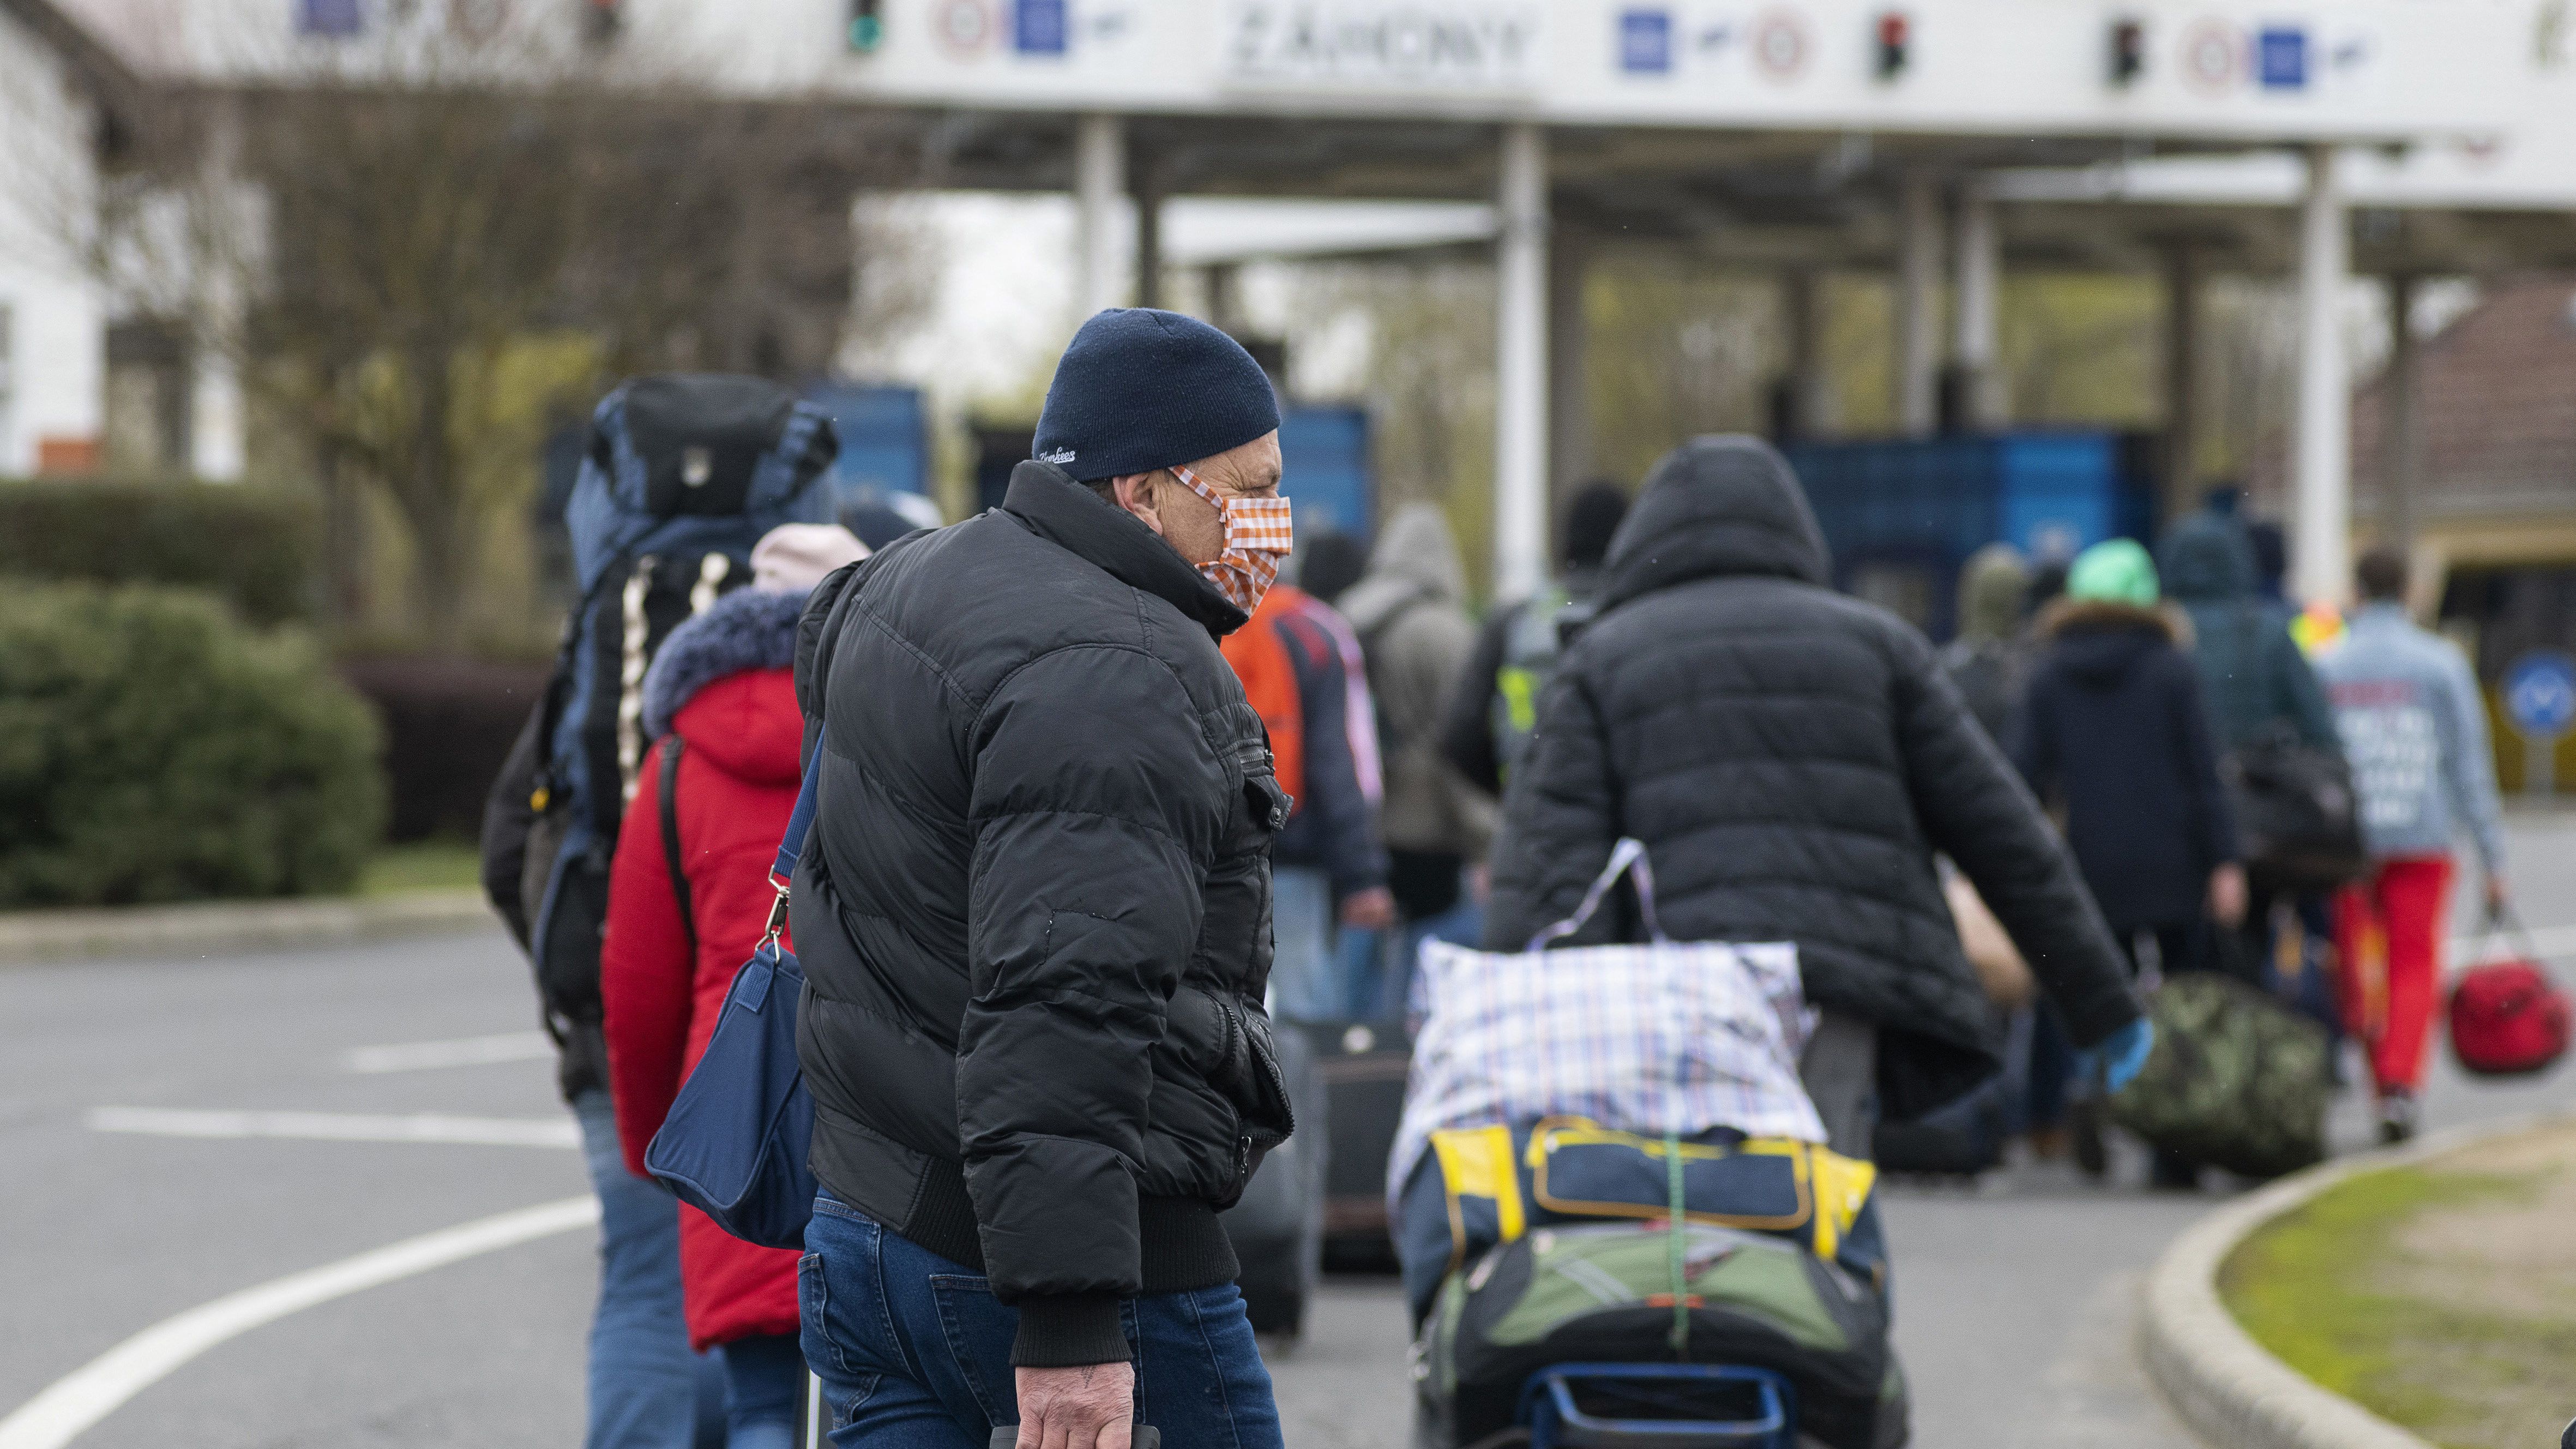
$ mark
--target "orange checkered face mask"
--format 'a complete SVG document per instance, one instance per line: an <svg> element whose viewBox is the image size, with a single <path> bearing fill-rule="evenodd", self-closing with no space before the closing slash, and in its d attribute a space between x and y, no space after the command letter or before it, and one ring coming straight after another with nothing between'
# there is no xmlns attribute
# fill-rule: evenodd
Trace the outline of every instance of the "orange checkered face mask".
<svg viewBox="0 0 2576 1449"><path fill-rule="evenodd" d="M1253 612L1276 579L1283 562L1293 548L1292 504L1284 497L1257 498L1221 495L1186 468L1175 466L1167 470L1219 512L1223 539L1218 558L1197 568L1230 601L1248 613Z"/></svg>

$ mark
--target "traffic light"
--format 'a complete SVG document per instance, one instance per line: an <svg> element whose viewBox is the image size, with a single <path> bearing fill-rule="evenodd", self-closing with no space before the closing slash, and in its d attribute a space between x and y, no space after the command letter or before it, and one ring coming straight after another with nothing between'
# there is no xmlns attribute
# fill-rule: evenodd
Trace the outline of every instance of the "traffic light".
<svg viewBox="0 0 2576 1449"><path fill-rule="evenodd" d="M1902 10L1889 9L1880 13L1875 29L1875 74L1881 82L1894 80L1907 67L1910 36L1910 19Z"/></svg>
<svg viewBox="0 0 2576 1449"><path fill-rule="evenodd" d="M884 39L884 25L881 0L849 0L849 15L847 27L847 45L852 52L871 53L879 48Z"/></svg>
<svg viewBox="0 0 2576 1449"><path fill-rule="evenodd" d="M592 46L604 46L614 41L622 29L622 0L582 0L581 30L584 40Z"/></svg>
<svg viewBox="0 0 2576 1449"><path fill-rule="evenodd" d="M2116 87L2125 87L2134 83L2144 71L2146 58L2146 35L2144 22L2135 18L2122 18L2112 23L2109 33L2108 73L2109 83Z"/></svg>

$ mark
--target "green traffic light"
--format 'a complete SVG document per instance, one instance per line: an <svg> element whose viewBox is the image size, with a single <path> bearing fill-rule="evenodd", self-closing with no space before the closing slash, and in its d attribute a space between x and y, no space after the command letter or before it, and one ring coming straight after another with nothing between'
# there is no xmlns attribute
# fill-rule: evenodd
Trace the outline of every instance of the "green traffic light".
<svg viewBox="0 0 2576 1449"><path fill-rule="evenodd" d="M864 15L851 19L849 30L849 45L852 50L863 52L875 51L882 44L884 30L882 18L874 15Z"/></svg>

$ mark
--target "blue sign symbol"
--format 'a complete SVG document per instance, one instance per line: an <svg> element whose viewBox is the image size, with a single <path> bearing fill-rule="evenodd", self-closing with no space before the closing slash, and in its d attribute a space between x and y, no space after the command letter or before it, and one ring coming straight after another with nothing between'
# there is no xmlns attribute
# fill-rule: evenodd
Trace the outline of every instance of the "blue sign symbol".
<svg viewBox="0 0 2576 1449"><path fill-rule="evenodd" d="M1017 0L1015 11L1014 42L1016 50L1023 54L1062 55L1067 51L1069 29L1066 0Z"/></svg>
<svg viewBox="0 0 2576 1449"><path fill-rule="evenodd" d="M2308 83L2308 45L2306 32L2295 28L2267 28L2258 32L2256 39L2256 74L2260 85L2266 89L2301 89Z"/></svg>
<svg viewBox="0 0 2576 1449"><path fill-rule="evenodd" d="M1620 59L1622 70L1632 73L1663 74L1671 69L1671 18L1668 12L1655 9L1629 9L1620 15Z"/></svg>
<svg viewBox="0 0 2576 1449"><path fill-rule="evenodd" d="M2534 651L2519 658L2508 671L2504 686L2504 701L2508 717L2525 737L2548 740L2563 736L2576 724L2576 661L2556 651Z"/></svg>
<svg viewBox="0 0 2576 1449"><path fill-rule="evenodd" d="M304 0L298 11L298 29L302 34L335 37L348 37L360 34L364 28L364 18L358 0Z"/></svg>

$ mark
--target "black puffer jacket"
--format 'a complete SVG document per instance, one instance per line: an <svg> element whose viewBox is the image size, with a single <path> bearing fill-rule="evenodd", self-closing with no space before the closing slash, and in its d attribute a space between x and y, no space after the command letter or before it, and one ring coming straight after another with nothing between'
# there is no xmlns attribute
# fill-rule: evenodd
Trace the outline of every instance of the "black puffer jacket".
<svg viewBox="0 0 2576 1449"><path fill-rule="evenodd" d="M1571 911L1622 835L1649 846L1662 926L1678 940L1794 941L1810 1001L1878 1024L1882 1107L1892 1118L1912 1117L1958 1095L1996 1069L2001 1027L1966 962L1934 870L1933 852L1950 853L1982 893L2061 1006L2079 1043L2096 1043L2139 1014L2111 940L2065 853L2003 756L1972 719L1922 636L1889 613L1830 591L1825 548L1803 495L1780 455L1752 438L1700 438L1659 461L1610 550L1600 615L1566 652L1543 704L1533 753L1511 783L1486 943L1513 950ZM1577 941L1604 939L1603 913Z"/></svg>
<svg viewBox="0 0 2576 1449"><path fill-rule="evenodd" d="M1149 530L1047 464L1021 463L1001 509L909 540L824 581L805 616L797 679L820 779L818 821L793 887L793 936L806 976L799 1053L818 1106L812 1165L828 1190L918 1245L989 1273L997 1297L1022 1309L1015 1362L1054 1366L1125 1360L1120 1298L1224 1283L1238 1270L1216 1215L1291 1125L1261 1005L1271 958L1269 845L1287 812L1260 723L1214 641L1246 618Z"/></svg>
<svg viewBox="0 0 2576 1449"><path fill-rule="evenodd" d="M2044 649L2028 684L2011 747L2017 767L2041 798L2063 805L2071 847L2106 918L2119 930L2181 925L2200 919L2210 873L2240 857L2232 809L2217 770L2217 751L2204 707L2199 675L2173 613L2112 602L2060 600L2042 616Z"/></svg>

